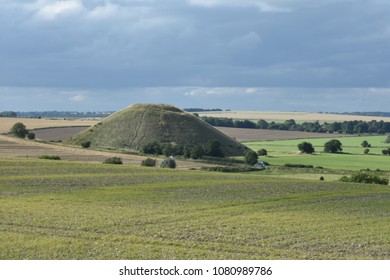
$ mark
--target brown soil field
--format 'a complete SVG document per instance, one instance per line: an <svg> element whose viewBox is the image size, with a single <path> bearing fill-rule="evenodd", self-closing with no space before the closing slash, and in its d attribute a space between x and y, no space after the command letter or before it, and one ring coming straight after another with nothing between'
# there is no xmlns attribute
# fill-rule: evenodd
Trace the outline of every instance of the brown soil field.
<svg viewBox="0 0 390 280"><path fill-rule="evenodd" d="M87 127L83 126L74 126L70 127L46 128L30 130L36 135L36 139L38 140L49 141L63 141L88 128L88 125Z"/></svg>
<svg viewBox="0 0 390 280"><path fill-rule="evenodd" d="M320 113L298 112L272 112L250 111L224 111L222 112L201 112L197 113L201 116L220 117L239 119L258 120L263 119L269 121L284 121L289 119L293 119L296 121L318 121L322 122L349 121L359 120L366 121L376 120L378 121L382 120L390 123L390 117L379 117L350 115L332 114Z"/></svg>
<svg viewBox="0 0 390 280"><path fill-rule="evenodd" d="M217 129L235 139L240 142L268 141L275 140L288 140L297 139L320 138L334 138L335 136L334 134L320 133L314 133L295 131L268 130L254 129L234 128L220 127L216 127ZM345 137L348 135L342 135L338 134L338 137Z"/></svg>
<svg viewBox="0 0 390 280"><path fill-rule="evenodd" d="M124 164L127 164L140 166L142 160L146 159L148 157L135 155L128 155L119 153L107 152L86 149L69 147L55 144L50 144L16 138L0 135L0 156L26 158L37 158L41 155L47 154L60 156L64 160L74 161L93 162L101 163L107 158L116 156L122 158ZM184 169L195 168L197 169L203 166L214 166L214 165L193 161L176 160L178 169ZM157 166L161 163L162 159L157 157Z"/></svg>
<svg viewBox="0 0 390 280"><path fill-rule="evenodd" d="M22 122L26 126L28 130L39 129L39 128L60 127L83 126L89 127L98 123L98 120L69 120L57 119L41 119L19 118L0 118L0 134L8 133L14 124L18 122Z"/></svg>
<svg viewBox="0 0 390 280"><path fill-rule="evenodd" d="M260 141L279 140L301 139L316 138L331 138L336 136L331 134L321 133L314 133L294 131L265 130L255 129L231 128L221 127L214 127L217 129L240 142ZM36 134L36 138L43 141L62 141L71 137L82 130L86 129L86 127L59 127L57 128L51 128L32 130ZM343 136L347 136L345 135L338 135L338 137Z"/></svg>

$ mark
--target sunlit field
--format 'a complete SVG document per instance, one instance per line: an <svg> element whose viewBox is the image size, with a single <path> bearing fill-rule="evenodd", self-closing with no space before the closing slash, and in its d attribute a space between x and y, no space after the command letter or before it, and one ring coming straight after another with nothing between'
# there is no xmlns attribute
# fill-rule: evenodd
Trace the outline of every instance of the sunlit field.
<svg viewBox="0 0 390 280"><path fill-rule="evenodd" d="M185 171L129 166L114 166L95 163L85 163L24 159L0 158L0 259L390 259L390 253L390 188L386 186L273 178L262 175L216 173L201 171Z"/></svg>

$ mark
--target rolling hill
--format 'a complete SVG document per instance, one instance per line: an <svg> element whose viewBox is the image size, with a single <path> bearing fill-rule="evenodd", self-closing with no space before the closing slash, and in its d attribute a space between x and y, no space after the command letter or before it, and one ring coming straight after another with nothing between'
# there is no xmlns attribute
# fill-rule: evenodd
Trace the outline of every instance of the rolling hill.
<svg viewBox="0 0 390 280"><path fill-rule="evenodd" d="M83 142L87 141L91 141L91 147L140 149L145 144L155 141L163 143L170 143L174 145L186 145L193 146L206 144L210 140L216 140L220 142L224 154L228 156L243 155L248 148L199 119L193 115L171 105L157 104L135 104L113 114L94 126L86 130L81 132L68 140L64 143L75 145L79 145Z"/></svg>

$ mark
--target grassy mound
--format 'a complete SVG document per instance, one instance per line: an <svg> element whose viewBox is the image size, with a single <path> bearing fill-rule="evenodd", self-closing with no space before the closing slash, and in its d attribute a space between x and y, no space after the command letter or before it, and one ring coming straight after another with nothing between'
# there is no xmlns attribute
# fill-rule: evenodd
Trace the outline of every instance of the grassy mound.
<svg viewBox="0 0 390 280"><path fill-rule="evenodd" d="M206 144L211 139L219 141L222 145L222 148L226 156L242 155L247 148L238 142L217 130L198 118L173 106L160 104L135 104L121 111L115 113L98 124L91 128L78 134L65 142L68 144L77 145L87 141L91 142L91 147L101 147L139 149L144 145L151 142L156 141L163 143L170 143L174 145L186 145L193 146Z"/></svg>

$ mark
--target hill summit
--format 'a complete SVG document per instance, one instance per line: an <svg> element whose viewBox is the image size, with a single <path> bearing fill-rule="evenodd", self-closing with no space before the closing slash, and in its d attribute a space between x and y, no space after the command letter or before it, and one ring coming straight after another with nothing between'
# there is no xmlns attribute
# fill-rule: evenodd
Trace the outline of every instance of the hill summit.
<svg viewBox="0 0 390 280"><path fill-rule="evenodd" d="M226 156L243 155L247 148L243 145L191 114L171 105L159 104L134 104L123 110L117 112L106 118L98 124L76 135L67 141L68 144L79 145L84 142L91 141L91 147L139 149L146 144L156 141L163 143L170 143L174 145L186 145L191 146L204 145L210 140L216 140L220 142L222 150Z"/></svg>

